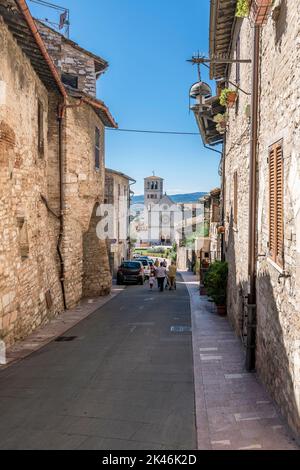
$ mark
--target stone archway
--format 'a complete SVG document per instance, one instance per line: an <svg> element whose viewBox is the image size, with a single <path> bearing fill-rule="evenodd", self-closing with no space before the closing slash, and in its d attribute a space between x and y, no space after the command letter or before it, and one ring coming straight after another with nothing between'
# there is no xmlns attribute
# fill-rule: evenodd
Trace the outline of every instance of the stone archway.
<svg viewBox="0 0 300 470"><path fill-rule="evenodd" d="M101 217L97 216L97 209L99 204L97 202L93 209L88 230L83 236L83 297L93 297L107 295L110 293L112 279L110 271L109 260L107 250L106 241L98 238L96 231L97 225L100 221Z"/></svg>

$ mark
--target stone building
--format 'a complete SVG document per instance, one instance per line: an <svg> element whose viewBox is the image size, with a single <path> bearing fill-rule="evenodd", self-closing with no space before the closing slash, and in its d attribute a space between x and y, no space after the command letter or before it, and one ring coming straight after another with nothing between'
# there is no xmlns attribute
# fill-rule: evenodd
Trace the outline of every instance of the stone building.
<svg viewBox="0 0 300 470"><path fill-rule="evenodd" d="M299 63L300 57L300 6L297 0L278 0L267 2L256 0L250 2L250 16L244 19L235 17L237 2L211 1L210 36L211 78L216 79L220 90L225 87L236 93L234 101L227 101L227 113L224 126L218 130L224 138L222 195L225 231L225 255L229 265L228 298L228 313L231 321L246 347L246 364L248 369L256 369L259 377L267 387L294 431L299 437L300 429L300 368L299 364L300 346L300 135L299 91L300 73ZM234 63L215 62L216 58L230 58Z"/></svg>
<svg viewBox="0 0 300 470"><path fill-rule="evenodd" d="M45 45L23 0L1 0L0 13L0 220L0 337L8 345L26 336L37 327L66 308L72 307L84 296L102 295L110 291L111 279L106 244L96 237L96 226L98 222L97 207L104 199L105 166L104 161L104 127L116 125L104 103L95 98L96 76L107 67L107 63L74 45L72 50L70 41L66 47L61 47L61 59L54 65L51 56L52 46L51 41ZM77 53L82 58L72 67L73 75L78 75L78 83L67 83L62 73L69 73L63 65L71 62Z"/></svg>
<svg viewBox="0 0 300 470"><path fill-rule="evenodd" d="M112 275L116 275L118 269L123 259L130 259L131 255L130 251L131 247L130 242L130 205L132 192L131 187L136 181L132 178L120 172L106 168L105 173L105 197L104 202L110 206L109 210L111 211L112 221L112 232L107 241L109 252L110 267Z"/></svg>
<svg viewBox="0 0 300 470"><path fill-rule="evenodd" d="M144 204L148 206L150 204L155 204L159 201L160 201L163 196L163 182L164 182L163 178L154 175L144 178Z"/></svg>

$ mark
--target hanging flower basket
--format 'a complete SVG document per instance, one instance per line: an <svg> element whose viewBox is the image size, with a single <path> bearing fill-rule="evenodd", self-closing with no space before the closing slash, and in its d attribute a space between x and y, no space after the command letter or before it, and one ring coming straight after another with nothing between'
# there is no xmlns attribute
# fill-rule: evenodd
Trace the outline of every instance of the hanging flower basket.
<svg viewBox="0 0 300 470"><path fill-rule="evenodd" d="M225 106L230 108L233 107L237 97L237 92L228 88L224 88L221 92L219 102L220 100L220 105Z"/></svg>
<svg viewBox="0 0 300 470"><path fill-rule="evenodd" d="M244 18L249 16L250 12L250 0L238 0L237 3L235 15L237 17Z"/></svg>
<svg viewBox="0 0 300 470"><path fill-rule="evenodd" d="M228 118L227 112L223 114L219 113L213 119L216 124L216 129L220 134L224 134L226 130Z"/></svg>
<svg viewBox="0 0 300 470"><path fill-rule="evenodd" d="M267 20L271 10L271 8L273 4L273 0L254 0L252 1L251 10L251 16L254 23L256 25L260 26L266 23Z"/></svg>
<svg viewBox="0 0 300 470"><path fill-rule="evenodd" d="M221 124L222 126L224 123L226 128L226 124L228 120L228 116L227 113L221 114L222 113L218 113L213 119L217 124Z"/></svg>

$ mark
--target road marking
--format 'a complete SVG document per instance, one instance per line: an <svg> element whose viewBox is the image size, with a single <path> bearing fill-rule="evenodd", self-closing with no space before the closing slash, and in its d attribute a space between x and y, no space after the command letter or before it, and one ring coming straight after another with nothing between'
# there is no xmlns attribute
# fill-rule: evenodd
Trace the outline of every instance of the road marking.
<svg viewBox="0 0 300 470"><path fill-rule="evenodd" d="M234 379L241 379L248 375L246 374L225 374L225 379L229 380Z"/></svg>
<svg viewBox="0 0 300 470"><path fill-rule="evenodd" d="M211 441L211 444L214 445L222 445L226 446L227 445L231 445L231 444L230 440L222 440L218 441Z"/></svg>
<svg viewBox="0 0 300 470"><path fill-rule="evenodd" d="M213 361L218 360L218 361L223 359L223 356L213 356L200 354L200 357L202 361Z"/></svg>
<svg viewBox="0 0 300 470"><path fill-rule="evenodd" d="M191 327L187 326L171 326L170 331L176 333L191 332Z"/></svg>
<svg viewBox="0 0 300 470"><path fill-rule="evenodd" d="M210 347L212 348L200 348L199 351L202 352L214 351L218 351L218 348L214 347Z"/></svg>
<svg viewBox="0 0 300 470"><path fill-rule="evenodd" d="M238 450L246 450L257 449L261 449L262 447L262 445L258 444L254 444L249 446L243 447L238 448Z"/></svg>
<svg viewBox="0 0 300 470"><path fill-rule="evenodd" d="M263 419L259 416L246 416L242 417L242 414L234 414L234 416L237 422L242 421L247 421L260 420Z"/></svg>
<svg viewBox="0 0 300 470"><path fill-rule="evenodd" d="M150 298L146 298L144 299L145 303L147 301L152 301L155 299L152 297Z"/></svg>

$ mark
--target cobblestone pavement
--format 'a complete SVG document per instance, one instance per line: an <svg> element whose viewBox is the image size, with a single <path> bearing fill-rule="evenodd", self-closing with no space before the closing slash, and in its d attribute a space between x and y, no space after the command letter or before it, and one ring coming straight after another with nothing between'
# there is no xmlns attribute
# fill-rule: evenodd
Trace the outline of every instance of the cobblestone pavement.
<svg viewBox="0 0 300 470"><path fill-rule="evenodd" d="M244 366L245 359L243 347L239 338L237 338L227 319L218 315L207 298L199 295L199 284L193 274L187 273L181 273L190 295L192 315L194 365L195 373L195 388L198 442L198 449L229 450L247 449L260 450L278 450L299 449L295 442L286 425L281 418L274 404L258 380L255 374L246 372Z"/></svg>

